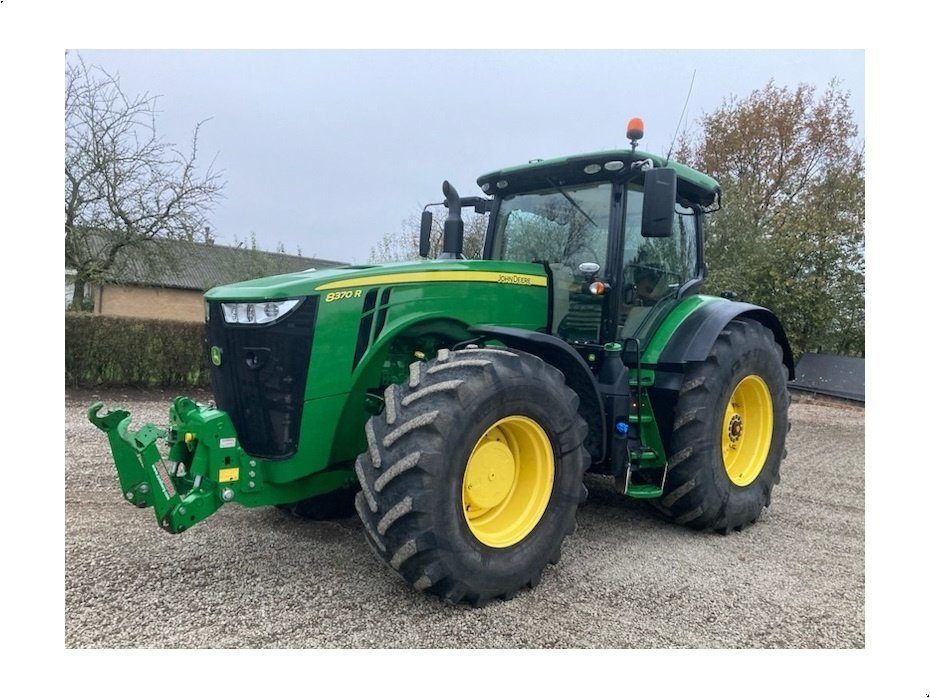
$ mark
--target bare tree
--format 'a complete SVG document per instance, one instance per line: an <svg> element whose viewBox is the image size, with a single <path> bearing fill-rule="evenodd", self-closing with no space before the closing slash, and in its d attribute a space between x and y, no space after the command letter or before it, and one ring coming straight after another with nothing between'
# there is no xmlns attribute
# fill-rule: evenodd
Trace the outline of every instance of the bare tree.
<svg viewBox="0 0 930 698"><path fill-rule="evenodd" d="M79 309L83 306L86 283L105 280L121 251L143 251L153 238L205 239L207 215L226 184L211 163L202 173L197 166L197 143L202 122L195 125L188 151L184 152L160 137L156 128L157 98L146 93L129 97L122 89L118 77L97 66L87 66L80 57L70 58L66 69L65 114L65 262L75 273L75 289L72 307Z"/></svg>
<svg viewBox="0 0 930 698"><path fill-rule="evenodd" d="M420 214L412 214L402 222L400 230L387 234L370 250L370 261L377 262L419 261ZM462 216L464 224L463 239L463 256L467 259L480 259L483 251L487 224L487 216L463 211ZM442 251L443 226L447 215L446 209L439 209L434 212L432 224L429 259L436 259Z"/></svg>

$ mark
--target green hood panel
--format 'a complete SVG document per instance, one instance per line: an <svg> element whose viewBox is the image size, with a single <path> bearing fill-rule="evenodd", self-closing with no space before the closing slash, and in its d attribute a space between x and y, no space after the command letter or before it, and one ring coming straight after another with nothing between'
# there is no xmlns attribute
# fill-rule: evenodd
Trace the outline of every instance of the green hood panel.
<svg viewBox="0 0 930 698"><path fill-rule="evenodd" d="M523 262L445 260L441 261L393 263L389 264L339 267L316 271L307 271L268 277L217 287L205 293L206 300L273 300L387 284L427 283L444 281L488 283L546 287L547 279L542 265Z"/></svg>

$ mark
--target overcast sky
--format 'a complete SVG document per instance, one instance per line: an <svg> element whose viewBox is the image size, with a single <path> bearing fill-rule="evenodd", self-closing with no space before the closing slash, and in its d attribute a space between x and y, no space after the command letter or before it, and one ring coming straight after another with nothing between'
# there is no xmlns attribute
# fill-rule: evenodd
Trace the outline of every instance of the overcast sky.
<svg viewBox="0 0 930 698"><path fill-rule="evenodd" d="M441 200L441 181L448 178L463 196L481 193L474 181L482 173L531 160L626 146L625 125L635 115L645 121L644 149L663 154L669 149L695 70L696 74L683 125L718 107L728 95L745 96L771 79L789 88L806 81L822 89L835 76L849 93L861 134L864 138L864 51L803 51L582 51L578 50L358 51L86 50L76 47L85 61L118 73L125 91L159 94L160 128L165 137L180 144L188 142L194 123L205 119L199 150L205 163L213 157L229 183L211 218L220 244L248 241L252 232L263 250L283 244L287 252L350 262L368 262L371 248L387 233L397 230L427 202Z"/></svg>

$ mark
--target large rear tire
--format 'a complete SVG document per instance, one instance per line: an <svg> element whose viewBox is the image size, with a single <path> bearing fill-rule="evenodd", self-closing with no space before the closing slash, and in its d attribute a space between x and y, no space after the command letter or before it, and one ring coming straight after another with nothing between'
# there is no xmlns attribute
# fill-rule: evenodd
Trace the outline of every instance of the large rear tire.
<svg viewBox="0 0 930 698"><path fill-rule="evenodd" d="M782 351L770 330L754 320L738 319L730 322L717 338L706 361L687 368L679 393L668 451L670 455L664 495L657 506L668 517L677 523L701 530L709 529L724 533L741 529L757 520L763 509L769 505L773 488L780 480L780 466L785 454L785 439L789 428L788 413L787 369L782 362Z"/></svg>
<svg viewBox="0 0 930 698"><path fill-rule="evenodd" d="M441 350L434 360L412 364L409 381L386 388L384 412L366 423L369 449L358 457L355 468L361 488L355 503L370 545L387 564L418 590L436 595L447 601L478 606L494 598L509 598L523 587L537 585L545 565L558 562L563 539L574 531L576 510L587 494L582 480L591 460L583 445L588 426L578 415L578 398L557 369L526 353L503 348L470 348L459 351Z"/></svg>

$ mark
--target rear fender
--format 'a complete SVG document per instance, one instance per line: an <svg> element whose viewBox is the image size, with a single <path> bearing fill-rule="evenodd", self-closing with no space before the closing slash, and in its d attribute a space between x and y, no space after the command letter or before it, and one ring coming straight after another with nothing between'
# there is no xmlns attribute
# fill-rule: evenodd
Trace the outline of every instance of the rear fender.
<svg viewBox="0 0 930 698"><path fill-rule="evenodd" d="M676 389L680 384L683 367L689 362L704 362L719 334L731 320L742 318L755 320L772 331L776 342L781 346L783 354L782 360L789 372L789 379L793 379L795 374L795 363L788 339L781 323L770 310L757 305L720 299L719 301L701 304L681 322L661 351L658 358L656 387Z"/></svg>

